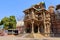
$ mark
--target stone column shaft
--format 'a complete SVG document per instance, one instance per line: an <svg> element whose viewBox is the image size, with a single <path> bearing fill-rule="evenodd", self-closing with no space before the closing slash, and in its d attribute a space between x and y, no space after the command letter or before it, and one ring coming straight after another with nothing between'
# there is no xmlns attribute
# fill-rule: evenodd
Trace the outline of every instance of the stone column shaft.
<svg viewBox="0 0 60 40"><path fill-rule="evenodd" d="M32 33L34 33L34 23L32 21Z"/></svg>
<svg viewBox="0 0 60 40"><path fill-rule="evenodd" d="M39 24L38 27L38 33L40 33L39 28Z"/></svg>

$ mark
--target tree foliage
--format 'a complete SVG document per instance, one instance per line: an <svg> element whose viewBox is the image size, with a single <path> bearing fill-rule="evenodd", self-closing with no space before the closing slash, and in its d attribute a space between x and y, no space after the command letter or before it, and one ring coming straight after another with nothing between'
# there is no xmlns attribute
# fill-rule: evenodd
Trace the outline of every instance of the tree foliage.
<svg viewBox="0 0 60 40"><path fill-rule="evenodd" d="M8 18L9 17L5 17L1 20L0 25L4 25L4 29L15 29L16 27L16 21L15 16L11 16Z"/></svg>

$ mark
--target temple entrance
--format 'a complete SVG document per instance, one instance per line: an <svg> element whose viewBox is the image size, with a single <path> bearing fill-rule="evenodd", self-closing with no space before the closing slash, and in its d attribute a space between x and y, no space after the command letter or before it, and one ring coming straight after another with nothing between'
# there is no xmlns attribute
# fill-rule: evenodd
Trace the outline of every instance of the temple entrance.
<svg viewBox="0 0 60 40"><path fill-rule="evenodd" d="M39 25L39 29L40 33L44 33L44 25L40 24L42 25Z"/></svg>
<svg viewBox="0 0 60 40"><path fill-rule="evenodd" d="M32 25L30 24L28 24L25 31L27 32L25 33L31 33L32 31ZM38 33L38 25L34 24L34 31L33 29L34 33Z"/></svg>
<svg viewBox="0 0 60 40"><path fill-rule="evenodd" d="M36 25L34 25L34 33L38 33L38 26Z"/></svg>
<svg viewBox="0 0 60 40"><path fill-rule="evenodd" d="M31 24L28 24L26 28L26 33L31 33L32 32L32 28Z"/></svg>

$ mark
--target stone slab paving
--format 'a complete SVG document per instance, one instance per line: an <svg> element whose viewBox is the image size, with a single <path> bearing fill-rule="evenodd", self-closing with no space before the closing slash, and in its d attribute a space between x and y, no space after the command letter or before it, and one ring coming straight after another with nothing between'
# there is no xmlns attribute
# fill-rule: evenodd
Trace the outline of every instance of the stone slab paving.
<svg viewBox="0 0 60 40"><path fill-rule="evenodd" d="M33 34L35 35L31 34L23 34L25 35L22 34L18 36L11 35L7 36L0 36L0 40L60 40L60 37L43 37L42 35L38 34ZM23 36L22 37L22 35L23 35ZM35 36L35 37L34 38L34 36Z"/></svg>
<svg viewBox="0 0 60 40"><path fill-rule="evenodd" d="M0 36L0 40L60 40L60 38L55 38L57 37L52 38L54 37L51 38L51 37L39 38L24 38L11 36Z"/></svg>

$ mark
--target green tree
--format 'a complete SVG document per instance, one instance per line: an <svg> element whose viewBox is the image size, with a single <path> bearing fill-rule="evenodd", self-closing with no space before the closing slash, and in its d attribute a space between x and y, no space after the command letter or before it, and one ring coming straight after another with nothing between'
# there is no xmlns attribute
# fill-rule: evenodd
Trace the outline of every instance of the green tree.
<svg viewBox="0 0 60 40"><path fill-rule="evenodd" d="M8 29L9 24L9 20L10 21L8 17L4 17L1 21L1 25L2 23L4 25L4 29Z"/></svg>
<svg viewBox="0 0 60 40"><path fill-rule="evenodd" d="M4 25L4 29L7 29L5 30L10 29L15 29L16 27L16 21L15 16L11 16L8 18L9 17L5 17L1 20L0 25Z"/></svg>
<svg viewBox="0 0 60 40"><path fill-rule="evenodd" d="M16 21L15 16L10 16L9 20L10 18L10 25L12 25L12 28L15 29L16 27Z"/></svg>

